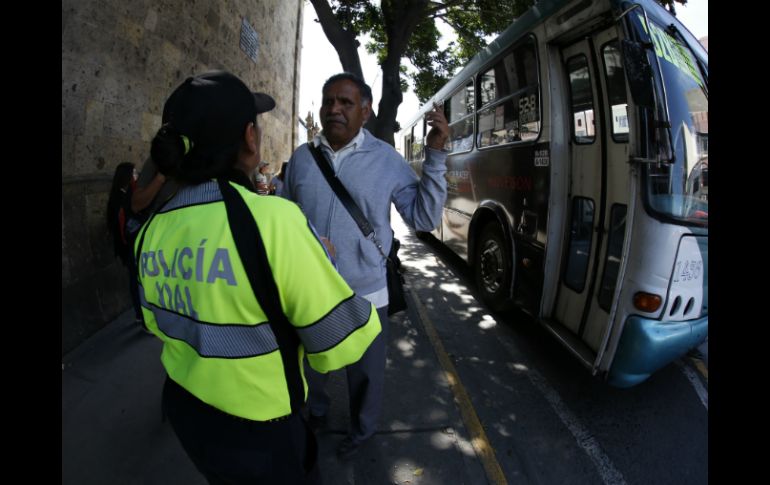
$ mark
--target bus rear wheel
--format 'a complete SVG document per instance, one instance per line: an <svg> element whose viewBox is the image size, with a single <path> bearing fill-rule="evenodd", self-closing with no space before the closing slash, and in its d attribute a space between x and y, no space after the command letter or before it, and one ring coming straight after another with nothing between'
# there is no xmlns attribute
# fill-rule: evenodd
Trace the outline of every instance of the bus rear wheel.
<svg viewBox="0 0 770 485"><path fill-rule="evenodd" d="M512 271L511 255L503 236L502 231L498 224L491 223L485 226L476 245L474 264L474 274L477 287L483 301L494 311L503 311L509 309L511 304L507 294L510 287Z"/></svg>

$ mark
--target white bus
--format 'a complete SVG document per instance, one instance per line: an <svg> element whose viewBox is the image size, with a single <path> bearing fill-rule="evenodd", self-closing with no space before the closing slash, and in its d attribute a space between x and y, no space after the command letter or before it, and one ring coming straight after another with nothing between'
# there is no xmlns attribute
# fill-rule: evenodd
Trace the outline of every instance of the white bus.
<svg viewBox="0 0 770 485"><path fill-rule="evenodd" d="M497 311L514 304L535 317L596 374L604 375L612 386L631 387L705 340L708 328L708 60L706 51L679 21L653 0L542 0L510 26L428 101L401 133L406 160L420 175L425 132L424 114L434 102L443 103L451 127L447 163L448 196L441 224L432 234L469 263L484 302Z"/></svg>

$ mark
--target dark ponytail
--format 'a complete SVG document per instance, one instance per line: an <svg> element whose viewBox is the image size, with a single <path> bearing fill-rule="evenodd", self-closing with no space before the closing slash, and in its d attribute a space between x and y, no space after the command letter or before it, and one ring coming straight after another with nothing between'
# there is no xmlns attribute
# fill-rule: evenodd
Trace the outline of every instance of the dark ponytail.
<svg viewBox="0 0 770 485"><path fill-rule="evenodd" d="M153 139L151 145L151 157L160 172L167 177L176 177L180 170L184 161L185 151L185 147L183 139L173 126L169 124L164 124L159 130Z"/></svg>
<svg viewBox="0 0 770 485"><path fill-rule="evenodd" d="M229 146L219 147L215 153L205 153L196 148L194 139L188 138L179 133L173 125L167 123L162 126L152 141L151 148L151 156L159 171L168 177L174 178L184 183L193 184L198 184L228 173L236 163L241 141L236 142Z"/></svg>
<svg viewBox="0 0 770 485"><path fill-rule="evenodd" d="M123 236L121 227L120 212L124 210L123 219L124 224L130 215L130 198L132 194L131 185L133 178L134 164L129 162L122 162L116 167L113 178L111 188L108 199L106 215L108 233L112 236L115 255L120 257L124 264L128 264L126 258L130 255L130 251L123 240Z"/></svg>

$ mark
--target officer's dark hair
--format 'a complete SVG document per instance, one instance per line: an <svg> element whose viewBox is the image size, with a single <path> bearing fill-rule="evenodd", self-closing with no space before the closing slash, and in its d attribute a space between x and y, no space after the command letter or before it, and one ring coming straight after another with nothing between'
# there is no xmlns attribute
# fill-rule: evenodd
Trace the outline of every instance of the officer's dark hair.
<svg viewBox="0 0 770 485"><path fill-rule="evenodd" d="M370 106L373 102L372 92L371 89L364 80L355 74L348 72L344 72L334 75L327 79L322 88L322 93L326 92L328 86L340 80L349 80L356 84L359 90L363 102L367 100Z"/></svg>
<svg viewBox="0 0 770 485"><path fill-rule="evenodd" d="M126 190L131 182L135 165L130 162L123 162L118 164L115 170L108 199L107 214L107 219L108 229L110 233L115 233L118 227L117 223L119 210L121 207L121 202L126 193Z"/></svg>
<svg viewBox="0 0 770 485"><path fill-rule="evenodd" d="M151 155L160 172L183 183L198 184L226 174L237 164L239 151L244 141L246 127L252 123L256 124L257 115L271 110L275 107L275 100L267 94L252 92L239 77L225 71L211 71L187 79L178 86L164 103L161 127L151 143Z"/></svg>
<svg viewBox="0 0 770 485"><path fill-rule="evenodd" d="M190 149L185 144L185 139L175 128L172 124L168 123L161 127L151 142L151 156L160 173L170 178L174 178L183 183L198 184L227 173L237 162L238 153L240 148L240 142L221 148L218 152L200 153L193 152L185 156L185 152Z"/></svg>
<svg viewBox="0 0 770 485"><path fill-rule="evenodd" d="M115 170L108 199L106 217L108 233L112 236L113 242L114 254L120 257L124 264L128 264L127 257L131 254L126 248L121 232L120 211L123 207L126 211L130 211L130 197L132 193L129 189L133 176L135 165L130 162L123 162L118 164ZM132 215L129 213L124 213L124 222Z"/></svg>

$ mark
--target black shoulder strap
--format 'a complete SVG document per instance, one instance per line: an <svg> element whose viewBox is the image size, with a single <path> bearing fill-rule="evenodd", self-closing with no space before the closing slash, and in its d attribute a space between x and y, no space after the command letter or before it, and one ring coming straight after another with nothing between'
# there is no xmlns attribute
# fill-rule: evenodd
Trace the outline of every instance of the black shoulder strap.
<svg viewBox="0 0 770 485"><path fill-rule="evenodd" d="M327 162L318 148L313 146L311 141L307 143L309 149L326 180L332 189L349 213L359 227L364 236L367 238L374 232L370 224L348 192L333 172L331 165Z"/></svg>
<svg viewBox="0 0 770 485"><path fill-rule="evenodd" d="M291 409L293 413L299 411L304 402L304 387L300 372L298 354L299 338L280 306L280 296L269 263L263 242L255 221L245 202L235 189L224 179L217 180L225 205L230 229L237 249L250 283L258 302L267 315L270 327L276 338L284 369L290 398ZM139 239L135 254L139 272L141 268L140 256L145 234L156 213L153 213L145 225Z"/></svg>
<svg viewBox="0 0 770 485"><path fill-rule="evenodd" d="M275 283L261 235L251 212L240 194L224 179L217 180L225 204L229 225L236 247L257 300L268 317L270 327L276 337L286 377L290 398L292 412L298 412L304 401L304 388L300 373L298 352L299 338L281 307L279 291Z"/></svg>

